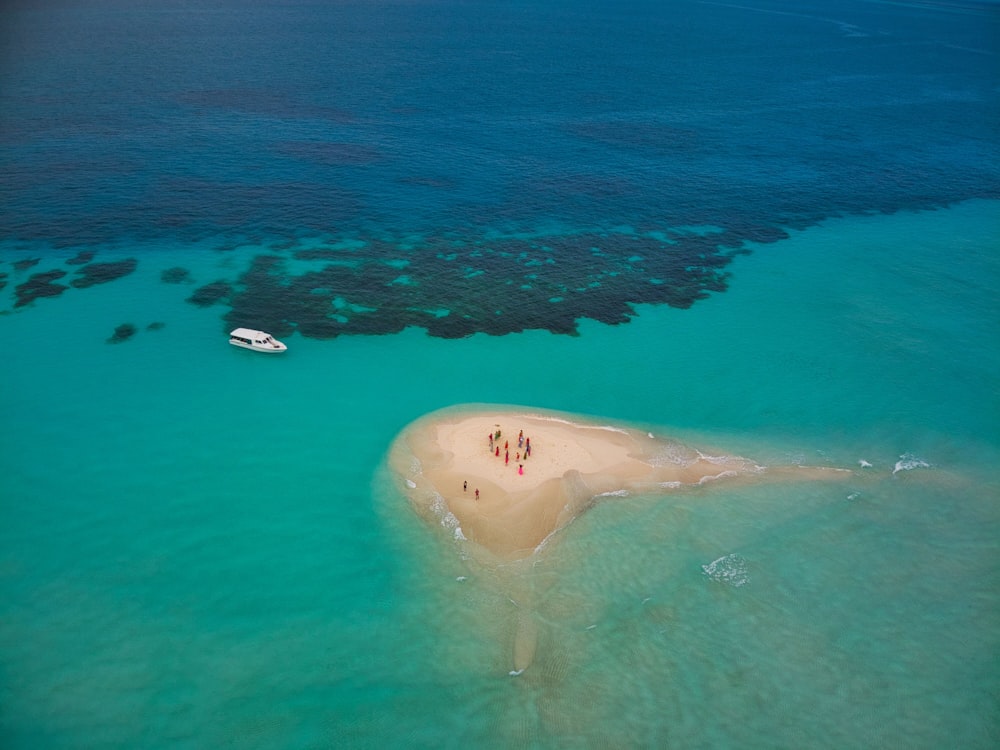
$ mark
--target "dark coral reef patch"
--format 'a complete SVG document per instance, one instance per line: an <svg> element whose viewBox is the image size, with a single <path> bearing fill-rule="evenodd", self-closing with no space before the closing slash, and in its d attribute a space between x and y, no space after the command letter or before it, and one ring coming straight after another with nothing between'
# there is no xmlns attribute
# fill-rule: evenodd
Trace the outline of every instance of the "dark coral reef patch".
<svg viewBox="0 0 1000 750"><path fill-rule="evenodd" d="M54 283L59 279L67 275L66 271L56 269L50 271L33 274L28 280L15 288L16 301L14 305L15 308L24 306L39 298L59 296L69 288L65 284Z"/></svg>
<svg viewBox="0 0 1000 750"><path fill-rule="evenodd" d="M59 296L71 286L77 288L84 288L116 280L133 272L139 263L134 258L108 263L91 263L78 269L75 276L68 285L55 282L68 275L66 270L54 269L34 274L25 282L15 288L16 301L14 307L22 307L39 298ZM93 257L93 253L81 253L66 263L72 265L75 261L86 262L87 257ZM29 266L39 262L34 258Z"/></svg>
<svg viewBox="0 0 1000 750"><path fill-rule="evenodd" d="M127 322L116 327L112 336L107 339L107 343L111 344L115 344L123 342L133 337L137 331L137 327Z"/></svg>
<svg viewBox="0 0 1000 750"><path fill-rule="evenodd" d="M293 275L282 255L258 255L232 289L222 281L199 290L205 305L228 298L231 309L226 318L227 325L238 325L248 320L276 335L286 335L295 330L307 337L330 338L345 334L379 335L398 332L408 327L420 327L435 337L458 338L481 332L496 336L535 329L575 335L579 320L587 318L614 325L626 322L634 315L634 304L651 303L686 308L712 293L726 290L726 267L743 249L742 237L722 232L707 236L678 233L666 238L631 234L595 233L529 239L514 237L469 242L440 238L427 240L417 248L372 241L348 263L331 263L318 270ZM322 260L337 257L333 250L295 252L296 259ZM756 241L774 241L779 235L761 231L755 234Z"/></svg>
<svg viewBox="0 0 1000 750"><path fill-rule="evenodd" d="M199 307L208 307L221 301L228 299L233 293L232 286L227 282L221 280L210 283L196 289L192 295L186 299L187 301Z"/></svg>
<svg viewBox="0 0 1000 750"><path fill-rule="evenodd" d="M65 264L74 266L79 265L83 265L90 262L96 255L96 251L90 250L85 251L81 251L75 256L67 260Z"/></svg>
<svg viewBox="0 0 1000 750"><path fill-rule="evenodd" d="M29 259L24 259L13 262L13 265L16 271L23 271L35 266L42 260L39 258L31 258Z"/></svg>
<svg viewBox="0 0 1000 750"><path fill-rule="evenodd" d="M119 279L134 272L139 264L136 258L129 258L118 261L99 263L91 263L80 268L77 272L78 277L69 282L74 288L85 288L99 284L106 283Z"/></svg>
<svg viewBox="0 0 1000 750"><path fill-rule="evenodd" d="M172 267L161 272L161 280L165 283L176 284L192 282L190 271L182 267Z"/></svg>

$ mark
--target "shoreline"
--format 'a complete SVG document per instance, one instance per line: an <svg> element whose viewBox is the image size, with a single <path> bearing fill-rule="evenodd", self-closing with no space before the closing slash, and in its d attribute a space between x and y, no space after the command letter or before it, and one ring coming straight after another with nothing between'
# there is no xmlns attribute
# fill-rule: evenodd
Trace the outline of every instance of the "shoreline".
<svg viewBox="0 0 1000 750"><path fill-rule="evenodd" d="M661 494L720 480L761 479L827 479L851 474L850 470L792 466L769 469L740 456L708 455L668 438L659 438L637 429L593 422L586 417L523 407L462 406L432 412L407 426L396 439L390 453L390 467L404 479L404 492L417 512L453 530L456 539L468 541L503 560L523 559L533 554L557 532L602 498L624 498L634 494Z"/></svg>

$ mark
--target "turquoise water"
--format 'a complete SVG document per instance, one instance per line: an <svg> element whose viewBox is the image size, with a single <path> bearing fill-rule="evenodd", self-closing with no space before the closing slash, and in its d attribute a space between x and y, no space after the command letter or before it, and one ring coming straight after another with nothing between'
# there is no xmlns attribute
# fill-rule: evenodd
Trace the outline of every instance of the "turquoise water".
<svg viewBox="0 0 1000 750"><path fill-rule="evenodd" d="M287 356L268 358L228 346L216 310L185 303L196 284L165 284L160 272L182 264L199 283L238 274L258 251L251 246L220 254L189 245L143 247L137 272L111 284L74 290L0 317L6 354L0 403L0 733L7 747L866 747L994 747L998 736L998 439L999 203L973 200L947 209L831 219L734 260L729 290L686 310L646 305L623 327L584 321L576 338L537 330L503 337L431 338L423 330L322 341L291 334ZM845 482L701 488L666 497L605 502L581 518L535 561L494 571L463 560L447 533L415 518L383 461L400 428L429 410L464 402L538 405L637 425L768 463L818 463L858 469ZM516 591L530 591L537 610L539 648L535 664L519 677L508 676ZM125 343L104 344L123 321L139 330ZM4 248L8 261L33 255L25 245ZM0 292L10 310L14 284Z"/></svg>
<svg viewBox="0 0 1000 750"><path fill-rule="evenodd" d="M243 1L95 0L85 3L0 3L0 622L0 748L821 747L993 748L1000 745L1000 511L998 507L1000 149L997 2L818 0L620 2L611 0ZM660 498L607 499L529 562L491 570L464 559L448 532L413 515L385 460L395 435L423 413L460 403L528 405L627 424L770 465L814 464L854 469L844 482L698 487ZM289 343L288 354L267 358L226 344L233 327L263 328ZM527 624L538 631L536 662L520 676L510 675L515 630Z"/></svg>

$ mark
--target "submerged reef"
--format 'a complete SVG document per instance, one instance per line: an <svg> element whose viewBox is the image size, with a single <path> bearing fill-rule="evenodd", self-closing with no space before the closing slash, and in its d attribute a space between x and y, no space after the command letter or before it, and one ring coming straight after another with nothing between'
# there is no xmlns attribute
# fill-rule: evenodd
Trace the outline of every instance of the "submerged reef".
<svg viewBox="0 0 1000 750"><path fill-rule="evenodd" d="M482 332L495 336L535 329L573 335L580 319L587 318L613 325L627 322L634 314L634 304L659 303L684 309L727 286L726 266L743 250L743 235L720 231L707 235L677 233L660 238L630 234L553 235L532 239L513 237L474 241L432 238L411 247L373 240L356 252L323 248L294 251L295 260L332 261L317 270L293 274L284 255L258 254L233 288L220 281L201 288L188 300L204 307L227 298L232 308L225 318L230 326L251 319L277 336L297 331L307 337L331 338L344 334L387 334L418 326L437 338L459 338ZM762 227L753 237L758 242L774 241L785 235Z"/></svg>
<svg viewBox="0 0 1000 750"><path fill-rule="evenodd" d="M23 271L35 266L42 260L39 258L31 258L29 259L24 259L13 262L13 265L16 271Z"/></svg>
<svg viewBox="0 0 1000 750"><path fill-rule="evenodd" d="M107 339L107 343L111 344L115 344L123 342L133 337L137 332L137 327L130 323L125 323L116 327L112 336Z"/></svg>
<svg viewBox="0 0 1000 750"><path fill-rule="evenodd" d="M189 283L192 281L191 275L189 270L182 267L173 267L162 271L160 277L163 282L172 284Z"/></svg>
<svg viewBox="0 0 1000 750"><path fill-rule="evenodd" d="M33 274L26 281L15 288L16 301L13 308L26 306L38 298L59 296L71 286L80 289L113 281L134 272L138 264L137 259L131 258L119 261L103 263L90 263L79 268L69 285L55 282L67 276L68 271L58 268ZM87 250L65 262L70 265L78 265L93 257L95 253ZM36 265L40 259L16 262L14 266L22 269ZM0 289L6 284L0 282Z"/></svg>
<svg viewBox="0 0 1000 750"><path fill-rule="evenodd" d="M81 251L75 256L66 261L66 265L83 265L89 263L96 255L96 251L90 250L85 251Z"/></svg>
<svg viewBox="0 0 1000 750"><path fill-rule="evenodd" d="M59 296L69 288L65 285L53 282L67 275L66 271L56 269L50 271L33 274L28 280L15 288L16 301L14 305L15 308L22 307L39 298Z"/></svg>
<svg viewBox="0 0 1000 750"><path fill-rule="evenodd" d="M230 297L232 293L232 288L229 283L220 280L203 286L196 289L192 295L186 299L187 301L199 307L208 307Z"/></svg>
<svg viewBox="0 0 1000 750"><path fill-rule="evenodd" d="M139 264L136 258L129 258L119 261L100 263L93 263L84 266L77 271L78 277L70 282L73 287L84 288L113 281L133 273Z"/></svg>

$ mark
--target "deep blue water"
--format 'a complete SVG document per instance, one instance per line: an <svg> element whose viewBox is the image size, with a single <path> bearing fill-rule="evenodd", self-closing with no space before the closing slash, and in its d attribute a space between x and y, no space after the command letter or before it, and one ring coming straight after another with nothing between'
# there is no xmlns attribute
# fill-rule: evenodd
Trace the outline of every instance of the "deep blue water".
<svg viewBox="0 0 1000 750"><path fill-rule="evenodd" d="M0 221L5 237L60 248L156 241L212 241L222 250L247 243L272 251L241 280L248 293L222 287L213 297L235 305L234 321L252 314L275 330L328 338L344 333L387 333L415 324L447 338L541 327L568 333L582 316L613 323L629 318L632 303L650 302L685 307L726 286L726 266L745 241L772 241L831 216L939 206L1000 193L996 51L998 13L995 4L898 5L866 2L736 5L721 3L346 3L176 4L18 4L5 10L1 117L4 174ZM303 252L341 262L300 277L285 265L284 256ZM330 302L338 296L375 312L330 319ZM524 314L518 324L486 302L498 291ZM715 228L707 237L677 233L689 225ZM345 251L345 238L364 243Z"/></svg>
<svg viewBox="0 0 1000 750"><path fill-rule="evenodd" d="M1000 733L999 435L1000 7L988 2L298 2L65 2L7 2L0 10L0 384L0 745L13 748L116 747L995 747ZM524 569L492 570L468 562L449 535L412 515L383 458L396 433L423 413L457 403L513 403L594 415L773 465L807 463L856 469L846 483L704 488L597 505ZM515 679L508 675L516 590L534 591L540 637L536 665ZM289 353L271 360L226 345L234 324L265 328L289 342Z"/></svg>

